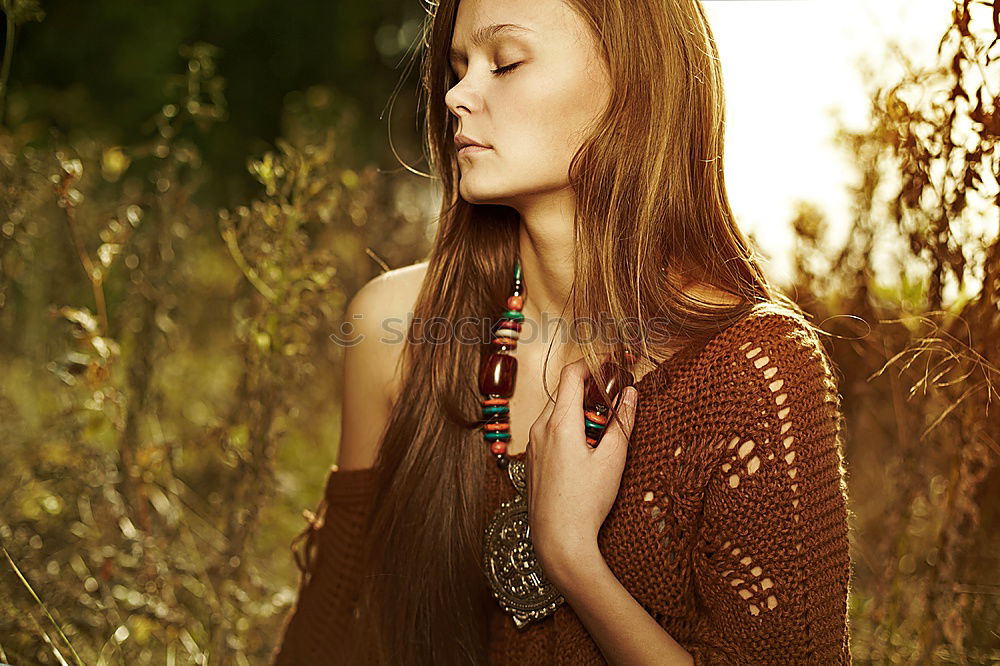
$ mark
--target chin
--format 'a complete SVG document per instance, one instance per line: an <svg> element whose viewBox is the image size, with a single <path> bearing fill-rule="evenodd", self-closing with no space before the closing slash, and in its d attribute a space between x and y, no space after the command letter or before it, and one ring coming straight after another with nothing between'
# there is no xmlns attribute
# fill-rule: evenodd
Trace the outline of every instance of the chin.
<svg viewBox="0 0 1000 666"><path fill-rule="evenodd" d="M506 203L507 197L505 193L490 189L466 185L464 176L462 181L459 186L459 195L470 204L477 204L484 205L491 204L502 205Z"/></svg>

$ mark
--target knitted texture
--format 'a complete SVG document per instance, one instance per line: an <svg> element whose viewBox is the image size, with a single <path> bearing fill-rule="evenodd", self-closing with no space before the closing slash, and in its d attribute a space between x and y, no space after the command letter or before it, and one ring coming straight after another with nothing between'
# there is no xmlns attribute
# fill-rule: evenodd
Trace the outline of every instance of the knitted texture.
<svg viewBox="0 0 1000 666"><path fill-rule="evenodd" d="M673 638L692 654L696 664L850 664L847 600L850 578L847 495L842 454L840 396L820 341L797 313L772 303L762 303L699 348L689 349L641 377L636 418L618 496L598 536L599 549L618 580ZM280 658L274 664L337 664L352 616L354 583L361 568L359 542L368 504L354 494L329 499L336 475L353 474L351 484L370 479L361 473L331 471L325 512L335 517L323 524L312 580L302 584L298 605L290 614L278 656L301 650L302 659ZM496 603L492 603L490 665L543 664L582 666L607 663L569 604L560 605L554 613L519 630ZM504 472L489 460L484 464L485 486L490 508L515 493Z"/></svg>
<svg viewBox="0 0 1000 666"><path fill-rule="evenodd" d="M350 663L345 656L345 647L349 645L356 617L354 612L359 593L363 567L360 546L374 501L374 474L372 469L340 470L334 465L329 471L323 497L314 517L304 533L305 543L298 539L292 549L301 572L297 603L285 618L280 643L272 654L272 666L296 666Z"/></svg>

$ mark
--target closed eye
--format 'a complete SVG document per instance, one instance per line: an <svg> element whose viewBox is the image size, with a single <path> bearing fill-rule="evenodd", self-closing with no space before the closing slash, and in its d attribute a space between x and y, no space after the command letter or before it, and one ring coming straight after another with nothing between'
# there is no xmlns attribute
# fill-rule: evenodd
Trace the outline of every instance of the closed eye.
<svg viewBox="0 0 1000 666"><path fill-rule="evenodd" d="M489 71L496 76L503 76L509 73L518 67L522 62L518 62ZM452 86L456 85L460 78L452 69L450 72L452 81L450 85Z"/></svg>
<svg viewBox="0 0 1000 666"><path fill-rule="evenodd" d="M508 73L512 71L522 63L513 63L511 64L491 71L494 75L501 76Z"/></svg>

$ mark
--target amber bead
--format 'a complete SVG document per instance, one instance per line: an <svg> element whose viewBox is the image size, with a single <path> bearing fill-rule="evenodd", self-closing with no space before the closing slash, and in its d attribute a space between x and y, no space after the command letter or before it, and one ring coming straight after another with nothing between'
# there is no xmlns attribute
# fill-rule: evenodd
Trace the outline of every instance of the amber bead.
<svg viewBox="0 0 1000 666"><path fill-rule="evenodd" d="M484 395L491 395L505 397L511 397L514 392L517 367L517 359L511 355L495 352L484 358L481 364L479 376L479 390Z"/></svg>

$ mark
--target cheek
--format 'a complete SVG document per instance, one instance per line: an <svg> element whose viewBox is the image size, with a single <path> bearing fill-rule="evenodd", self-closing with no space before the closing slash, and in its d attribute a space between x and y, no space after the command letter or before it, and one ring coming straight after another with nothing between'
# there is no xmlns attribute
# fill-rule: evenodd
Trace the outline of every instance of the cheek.
<svg viewBox="0 0 1000 666"><path fill-rule="evenodd" d="M569 160L580 146L589 128L606 103L606 95L595 95L594 91L605 85L585 72L575 71L545 77L531 85L529 90L519 97L517 108L510 107L512 127L520 128L513 140L519 145L536 154L542 150L553 156L564 156L559 162Z"/></svg>
<svg viewBox="0 0 1000 666"><path fill-rule="evenodd" d="M595 65L579 71L566 95L569 100L568 108L565 110L567 121L573 127L569 130L570 140L574 146L579 146L590 132L606 107L610 94L610 83L600 69Z"/></svg>

